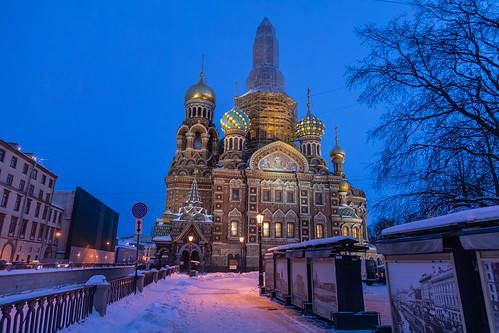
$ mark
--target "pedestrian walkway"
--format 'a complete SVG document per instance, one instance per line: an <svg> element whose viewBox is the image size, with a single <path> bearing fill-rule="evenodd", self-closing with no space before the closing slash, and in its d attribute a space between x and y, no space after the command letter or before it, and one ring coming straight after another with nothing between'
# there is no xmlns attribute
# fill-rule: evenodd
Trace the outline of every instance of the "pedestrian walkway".
<svg viewBox="0 0 499 333"><path fill-rule="evenodd" d="M144 289L144 293L130 296L108 307L106 317L101 317L95 313L86 319L85 323L73 325L62 332L90 332L94 333L105 332L222 332L236 332L240 333L249 332L329 332L326 325L303 318L298 311L286 308L264 296L259 296L257 286L258 276L256 272L242 274L228 273L214 273L191 278L183 274L176 274Z"/></svg>

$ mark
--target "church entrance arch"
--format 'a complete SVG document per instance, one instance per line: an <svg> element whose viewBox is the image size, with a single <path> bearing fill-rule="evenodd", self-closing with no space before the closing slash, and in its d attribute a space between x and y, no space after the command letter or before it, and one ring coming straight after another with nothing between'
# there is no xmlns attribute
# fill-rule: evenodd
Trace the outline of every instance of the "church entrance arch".
<svg viewBox="0 0 499 333"><path fill-rule="evenodd" d="M184 272L188 272L189 258L189 251L185 249L182 253L180 260L180 270ZM199 253L197 250L192 250L190 258L191 262L195 260L198 264L199 265L195 265L199 267L200 258ZM191 268L194 269L194 265L192 265Z"/></svg>

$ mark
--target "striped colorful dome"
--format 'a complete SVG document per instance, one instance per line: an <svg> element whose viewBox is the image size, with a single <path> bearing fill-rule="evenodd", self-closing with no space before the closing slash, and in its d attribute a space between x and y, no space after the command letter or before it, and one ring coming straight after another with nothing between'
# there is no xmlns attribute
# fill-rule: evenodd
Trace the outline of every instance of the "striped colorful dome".
<svg viewBox="0 0 499 333"><path fill-rule="evenodd" d="M322 137L324 135L325 129L324 123L318 118L312 115L310 111L308 111L306 116L301 120L298 123L296 127L296 133L297 137L301 137L309 135L314 135Z"/></svg>
<svg viewBox="0 0 499 333"><path fill-rule="evenodd" d="M239 107L235 106L223 115L220 121L221 126L224 133L228 130L235 129L241 130L247 132L250 126L250 121L247 115L239 108Z"/></svg>

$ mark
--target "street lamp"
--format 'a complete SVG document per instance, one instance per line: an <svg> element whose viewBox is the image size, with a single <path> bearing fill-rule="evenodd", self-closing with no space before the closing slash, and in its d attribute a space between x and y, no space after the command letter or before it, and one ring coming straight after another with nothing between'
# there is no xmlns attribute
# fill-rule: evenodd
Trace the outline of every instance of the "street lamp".
<svg viewBox="0 0 499 333"><path fill-rule="evenodd" d="M263 271L263 267L262 248L262 232L263 220L264 216L261 214L259 214L255 217L257 218L258 226L258 231L259 251L259 283L260 293L264 293Z"/></svg>
<svg viewBox="0 0 499 333"><path fill-rule="evenodd" d="M244 240L244 236L240 236L239 239L241 246L240 261L239 270L241 274L243 270L243 268L242 270L243 258L243 248Z"/></svg>
<svg viewBox="0 0 499 333"><path fill-rule="evenodd" d="M189 237L188 235L189 245L189 250L188 267L188 274L190 277L191 271L191 256L192 246L192 242L194 237L191 234Z"/></svg>

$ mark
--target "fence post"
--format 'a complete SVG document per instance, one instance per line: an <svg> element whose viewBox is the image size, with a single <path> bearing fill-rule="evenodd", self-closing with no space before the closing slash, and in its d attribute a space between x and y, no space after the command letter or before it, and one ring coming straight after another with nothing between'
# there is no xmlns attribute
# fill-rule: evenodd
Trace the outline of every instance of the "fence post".
<svg viewBox="0 0 499 333"><path fill-rule="evenodd" d="M163 267L159 270L163 271L162 278L163 279L165 279L167 275L167 269L164 267Z"/></svg>
<svg viewBox="0 0 499 333"><path fill-rule="evenodd" d="M137 290L141 293L143 292L144 286L144 275L142 273L139 273L138 277L137 275Z"/></svg>
<svg viewBox="0 0 499 333"><path fill-rule="evenodd" d="M96 288L93 298L93 305L96 311L102 316L106 315L107 307L107 303L109 288L110 284L106 280L105 276L101 275L94 275L87 281L85 285L86 287L95 286Z"/></svg>
<svg viewBox="0 0 499 333"><path fill-rule="evenodd" d="M156 284L158 281L158 273L157 269L153 268L152 270L151 268L151 272L153 272L153 280Z"/></svg>

